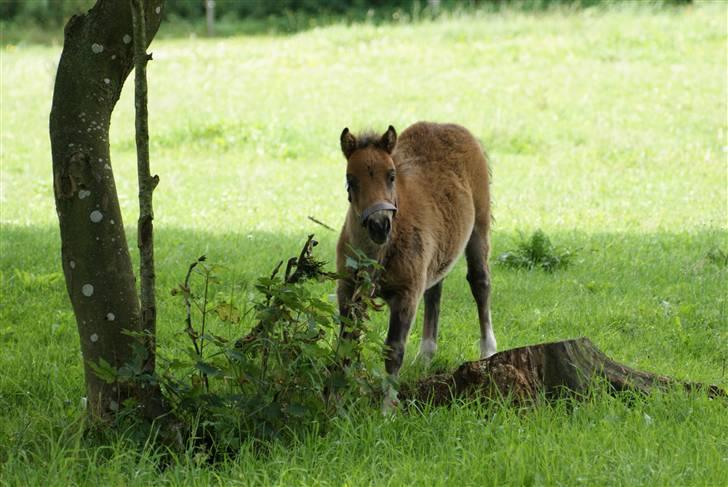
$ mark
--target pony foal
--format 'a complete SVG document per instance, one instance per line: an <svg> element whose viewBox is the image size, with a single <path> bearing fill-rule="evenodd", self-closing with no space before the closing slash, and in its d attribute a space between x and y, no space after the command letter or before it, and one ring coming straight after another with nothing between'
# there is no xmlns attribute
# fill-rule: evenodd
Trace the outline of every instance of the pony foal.
<svg viewBox="0 0 728 487"><path fill-rule="evenodd" d="M485 358L497 352L489 308L490 276L488 263L490 216L489 173L486 158L478 142L465 128L457 125L419 122L406 129L399 138L391 125L382 136L367 134L355 137L346 127L340 137L341 149L347 161L346 178L350 205L337 246L337 270L342 275L350 274L345 264L350 246L362 250L369 258L378 260L384 266L377 291L390 308L389 326L386 340L385 367L389 374L396 376L402 364L407 337L420 300L424 294L425 306L424 325L420 351L421 358L429 363L437 348L438 320L443 280L463 252L467 261L467 280L476 303L480 326L480 357ZM345 316L354 290L351 279L344 277L337 282L337 296L340 313Z"/></svg>

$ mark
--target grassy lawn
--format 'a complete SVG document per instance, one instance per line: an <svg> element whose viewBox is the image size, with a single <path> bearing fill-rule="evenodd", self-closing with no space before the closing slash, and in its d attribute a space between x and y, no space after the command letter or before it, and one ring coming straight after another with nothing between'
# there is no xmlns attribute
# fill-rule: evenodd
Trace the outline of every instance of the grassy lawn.
<svg viewBox="0 0 728 487"><path fill-rule="evenodd" d="M154 61L149 67L152 166L162 180L155 195L161 347L182 339L184 310L168 291L183 279L187 264L203 253L225 266L224 279L241 283L268 273L278 260L295 254L309 232L318 233L320 256L333 261L336 235L306 219L310 215L338 228L345 215L344 165L337 140L341 130L393 125L400 131L417 120L450 121L465 125L480 138L492 158L495 225L493 236L494 257L516 245L520 234L542 228L556 244L578 250L572 267L549 274L493 267L493 318L500 349L585 335L614 359L643 369L728 387L728 265L708 256L717 249L728 251L727 31L725 3L704 3L685 9L616 8L576 12L471 14L417 24L333 26L292 35L154 41ZM377 410L358 410L323 437L312 434L260 456L250 449L214 468L192 452L162 471L155 464L157 452L128 449L124 439L101 447L81 435L83 378L76 327L61 275L47 126L59 46L6 45L1 50L0 287L0 484L123 484L440 485L723 485L728 477L728 414L726 404L674 391L629 403L601 394L579 405L559 404L526 412L483 403L382 418ZM438 368L477 358L478 321L461 261L444 284ZM137 212L132 85L128 83L112 121L112 159L131 246ZM421 329L421 309L402 372L407 380L422 374L411 366ZM374 324L384 336L387 314L379 313Z"/></svg>

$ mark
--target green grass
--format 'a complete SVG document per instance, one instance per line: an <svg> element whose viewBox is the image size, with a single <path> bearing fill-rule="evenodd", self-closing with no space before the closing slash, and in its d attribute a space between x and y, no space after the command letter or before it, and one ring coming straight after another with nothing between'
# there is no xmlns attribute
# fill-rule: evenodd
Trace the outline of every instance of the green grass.
<svg viewBox="0 0 728 487"><path fill-rule="evenodd" d="M482 140L492 158L494 207L493 256L515 247L520 235L542 228L556 246L579 249L568 268L550 274L493 267L493 316L500 349L585 335L615 359L643 369L728 387L728 270L714 249L728 250L726 5L708 2L691 8L655 10L621 6L606 10L456 15L423 24L333 26L288 36L233 37L224 39L164 39L151 45L155 60L149 67L152 166L162 179L155 196L161 345L182 339L183 311L167 291L183 279L187 264L203 253L228 266L224 278L240 282L268 273L277 260L295 254L309 232L319 234L319 255L332 261L336 236L307 220L309 214L337 228L342 222L347 204L338 136L343 127L384 129L390 123L400 130L417 120L454 121L467 126ZM325 437L311 435L259 457L250 449L214 468L192 452L162 471L156 467L157 452L131 448L125 438L103 446L81 435L82 368L75 323L60 274L57 222L53 206L47 121L59 47L23 45L2 48L0 207L0 483L15 484L308 484L721 485L728 476L728 416L725 404L674 391L631 403L601 394L578 406L563 404L527 412L490 405L465 405L384 419L374 410L357 410ZM461 262L445 282L438 368L478 357L476 315ZM111 143L118 190L127 223L136 221L136 186L132 91L129 83L113 115ZM410 365L420 334L421 314L410 341L404 380L423 373ZM384 335L386 316L382 312L373 323ZM133 248L135 228L127 227Z"/></svg>

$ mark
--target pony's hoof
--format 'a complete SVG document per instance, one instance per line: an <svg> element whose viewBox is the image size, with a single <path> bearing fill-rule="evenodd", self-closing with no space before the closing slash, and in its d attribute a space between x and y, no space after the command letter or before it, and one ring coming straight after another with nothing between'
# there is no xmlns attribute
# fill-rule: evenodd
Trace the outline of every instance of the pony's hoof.
<svg viewBox="0 0 728 487"><path fill-rule="evenodd" d="M421 353L418 353L414 360L414 366L420 368L425 369L429 369L434 356Z"/></svg>
<svg viewBox="0 0 728 487"><path fill-rule="evenodd" d="M437 344L432 340L423 340L421 343L419 352L415 359L415 363L423 366L428 369L434 357L437 350Z"/></svg>
<svg viewBox="0 0 728 487"><path fill-rule="evenodd" d="M393 400L385 398L382 405L382 415L386 417L394 416L399 408L399 403L397 399Z"/></svg>
<svg viewBox="0 0 728 487"><path fill-rule="evenodd" d="M386 391L382 406L382 414L385 416L390 416L394 415L399 408L399 403L397 391L392 387L388 387Z"/></svg>

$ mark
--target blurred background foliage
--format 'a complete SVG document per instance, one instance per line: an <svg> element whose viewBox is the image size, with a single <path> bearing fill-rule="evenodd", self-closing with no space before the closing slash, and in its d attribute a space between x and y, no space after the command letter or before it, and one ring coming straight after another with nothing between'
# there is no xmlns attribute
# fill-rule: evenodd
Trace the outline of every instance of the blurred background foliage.
<svg viewBox="0 0 728 487"><path fill-rule="evenodd" d="M606 4L625 3L635 0L427 0L214 0L215 18L226 20L288 18L300 16L313 17L319 16L357 19L368 18L382 19L403 17L413 19L419 16L431 16L443 11L474 8L486 8L497 9L504 7L536 10L557 7L587 8ZM0 20L39 24L45 26L54 26L62 24L72 15L84 12L94 4L96 0L0 0ZM207 0L166 0L164 16L168 19L177 19L189 21L205 21ZM659 5L692 4L691 0L639 0ZM290 28L296 29L295 22Z"/></svg>

